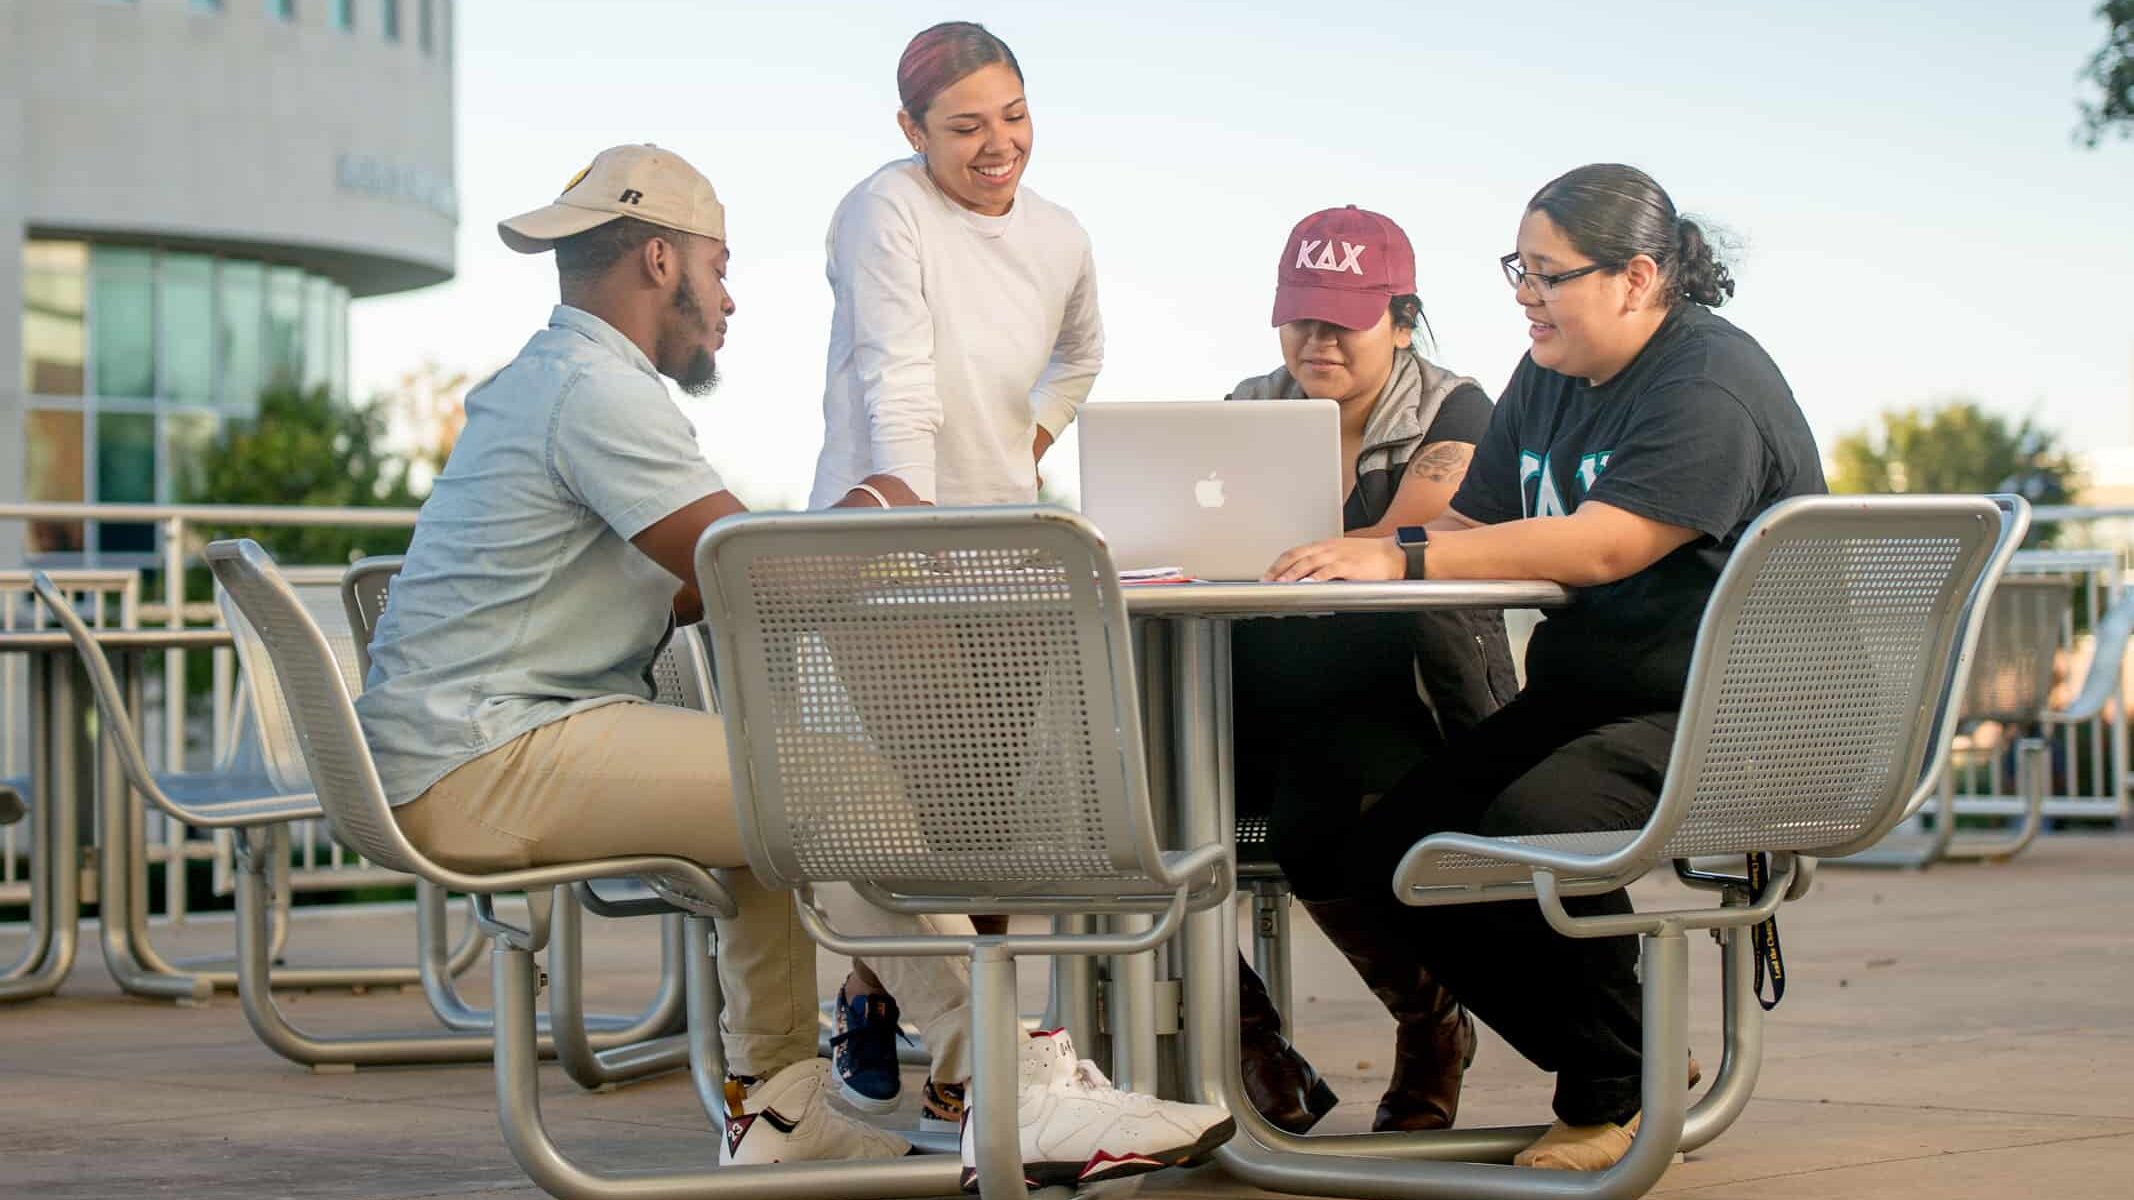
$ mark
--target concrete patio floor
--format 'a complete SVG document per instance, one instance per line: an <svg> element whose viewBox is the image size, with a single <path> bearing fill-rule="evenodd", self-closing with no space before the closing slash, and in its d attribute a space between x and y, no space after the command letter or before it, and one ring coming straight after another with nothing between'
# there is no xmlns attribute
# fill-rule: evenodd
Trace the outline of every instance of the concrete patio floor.
<svg viewBox="0 0 2134 1200"><path fill-rule="evenodd" d="M1703 1198L2122 1198L2134 1192L2134 836L2052 836L2013 864L1941 867L1922 874L1824 870L1813 895L1783 915L1791 991L1767 1023L1767 1056L1755 1101L1729 1134L1668 1172L1655 1194ZM538 1195L511 1163L496 1131L486 1066L310 1074L277 1058L253 1040L232 996L187 1009L122 997L94 959L92 954L57 998L0 1008L0 1197L522 1197ZM566 1149L604 1167L711 1164L717 1146L684 1078L675 1075L602 1094L581 1094L553 1066L544 1070L544 1109ZM1345 1099L1326 1128L1366 1128L1386 1071L1392 1024L1302 914L1298 916L1299 1042ZM1548 1079L1487 1033L1462 1106L1463 1125L1545 1121ZM401 912L299 919L292 962L376 961L412 944L411 924ZM593 922L593 999L619 1009L648 993L657 956L648 924ZM326 1032L412 1026L427 1017L420 996L312 993L285 1000L293 1019ZM1694 946L1692 1043L1717 1060L1717 954L1706 944ZM1150 1177L1142 1194L1185 1197L1258 1195L1209 1170ZM226 949L228 922L202 919L158 937L170 953ZM1639 885L1641 907L1684 895L1670 882ZM0 929L0 962L14 957L21 933ZM830 995L844 968L824 955L821 976ZM1043 972L1031 966L1023 982L1035 1009ZM486 969L466 977L469 994L486 994Z"/></svg>

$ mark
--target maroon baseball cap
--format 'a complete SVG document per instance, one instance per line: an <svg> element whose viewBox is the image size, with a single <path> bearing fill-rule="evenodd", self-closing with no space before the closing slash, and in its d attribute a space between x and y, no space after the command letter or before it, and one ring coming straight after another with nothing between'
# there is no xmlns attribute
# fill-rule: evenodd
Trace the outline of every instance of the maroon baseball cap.
<svg viewBox="0 0 2134 1200"><path fill-rule="evenodd" d="M1411 243L1399 226L1386 216L1351 205L1319 211L1301 220L1289 234L1280 263L1272 324L1278 326L1300 320L1319 320L1353 330L1374 328L1393 297L1416 293L1415 257Z"/></svg>

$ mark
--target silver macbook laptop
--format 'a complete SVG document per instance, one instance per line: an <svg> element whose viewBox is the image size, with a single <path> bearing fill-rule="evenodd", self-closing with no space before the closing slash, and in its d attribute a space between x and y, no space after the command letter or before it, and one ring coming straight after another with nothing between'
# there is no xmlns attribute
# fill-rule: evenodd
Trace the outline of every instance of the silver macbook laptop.
<svg viewBox="0 0 2134 1200"><path fill-rule="evenodd" d="M1342 534L1339 409L1330 399L1191 402L1116 402L1084 405L1079 417L1082 512L1101 530L1121 571L1178 566L1188 575L1207 580L1256 580L1286 548Z"/></svg>

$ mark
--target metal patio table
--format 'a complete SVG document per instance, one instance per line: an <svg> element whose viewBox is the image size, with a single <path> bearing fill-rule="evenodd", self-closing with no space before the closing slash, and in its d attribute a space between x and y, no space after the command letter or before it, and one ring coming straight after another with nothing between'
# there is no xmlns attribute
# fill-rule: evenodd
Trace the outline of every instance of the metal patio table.
<svg viewBox="0 0 2134 1200"><path fill-rule="evenodd" d="M1406 581L1377 583L1197 583L1130 586L1125 597L1134 624L1152 792L1179 845L1234 833L1229 626L1239 620L1441 609L1559 608L1569 602L1570 591L1555 584L1499 581ZM1244 1095L1238 1066L1237 993L1238 897L1234 892L1227 902L1190 917L1162 967L1147 957L1113 965L1107 1004L1113 1064L1125 1086L1227 1107L1238 1117L1240 1135L1216 1154L1227 1171L1251 1183L1269 1174L1254 1167L1282 1164L1339 1176L1339 1157L1412 1160L1427 1174L1426 1160L1504 1162L1541 1133L1541 1127L1451 1130L1412 1134L1292 1135L1264 1123ZM1755 1042L1761 1027L1750 989L1740 986L1726 1015L1727 1043L1720 1073L1685 1129L1684 1149L1702 1145L1737 1117L1754 1082ZM1071 1027L1092 1017L1088 980L1069 975L1054 990L1055 1015ZM1723 968L1729 977L1752 968L1747 937L1729 937L1724 943ZM1398 1195L1401 1190L1355 1182L1331 1186L1327 1194ZM1175 1002L1183 1018L1176 1022L1159 1021L1161 1008Z"/></svg>
<svg viewBox="0 0 2134 1200"><path fill-rule="evenodd" d="M33 861L29 944L14 967L0 978L0 1001L33 999L56 992L71 970L77 955L84 859L82 822L95 816L85 811L77 790L79 733L87 703L75 696L74 646L62 630L0 631L0 654L17 653L29 656L31 705L31 790L26 798L39 849ZM137 894L125 857L145 851L129 817L120 827L122 836L108 839L95 869L102 909L102 950L114 976L131 991L196 999L205 995L189 977L157 971L162 962L145 963L145 897ZM124 660L146 651L225 648L231 644L227 631L216 629L101 629L93 634L101 645ZM119 793L115 812L140 811ZM128 913L128 920L111 920L112 912ZM115 770L97 776L113 779Z"/></svg>

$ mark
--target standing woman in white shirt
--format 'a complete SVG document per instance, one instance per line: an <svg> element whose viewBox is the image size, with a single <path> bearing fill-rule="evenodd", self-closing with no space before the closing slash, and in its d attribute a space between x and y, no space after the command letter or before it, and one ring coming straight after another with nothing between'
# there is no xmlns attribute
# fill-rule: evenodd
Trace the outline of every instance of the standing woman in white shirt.
<svg viewBox="0 0 2134 1200"><path fill-rule="evenodd" d="M1071 213L1020 185L1033 145L1033 124L1019 63L1004 42L974 22L946 22L916 35L899 60L897 122L915 154L877 169L848 193L834 213L827 239L827 274L835 299L824 399L826 429L809 504L825 508L857 492L855 503L969 505L1031 503L1038 494L1037 462L1075 416L1101 367L1103 339L1089 238Z"/></svg>
<svg viewBox="0 0 2134 1200"><path fill-rule="evenodd" d="M825 433L809 507L1028 504L1038 499L1037 463L1077 413L1101 367L1103 339L1089 239L1072 214L1020 185L1033 146L1032 122L1019 63L1006 44L976 23L947 21L913 37L898 63L898 124L915 154L876 169L841 200L827 234L827 274L835 299L824 396ZM891 1111L901 1090L896 1055L899 1007L870 971L858 962L837 996L832 1061L845 1099L866 1112ZM947 1115L930 1084L926 1104L929 1117Z"/></svg>

